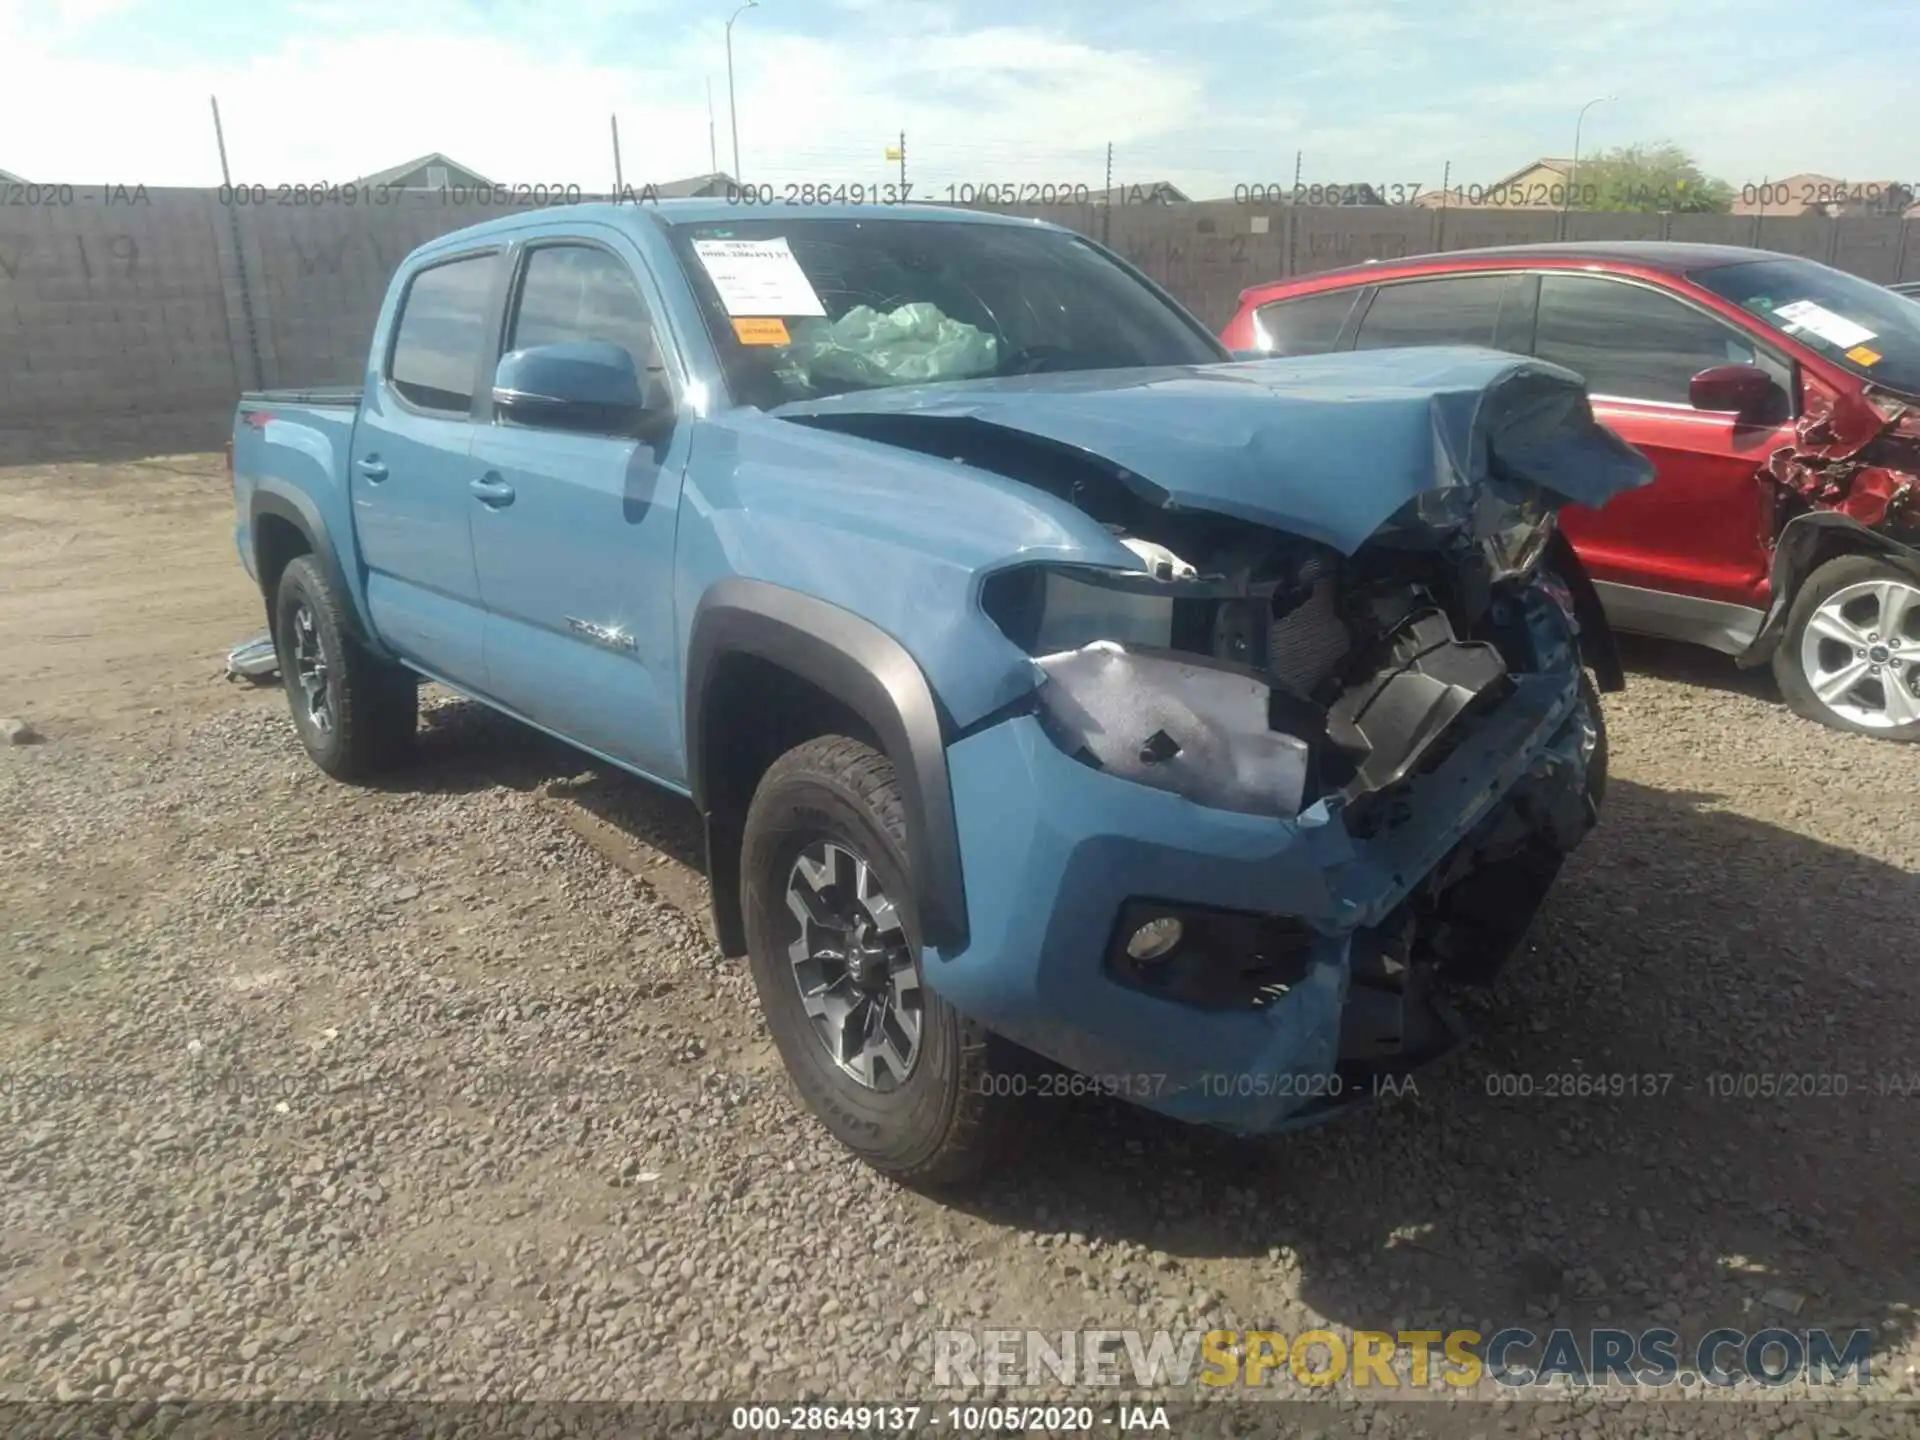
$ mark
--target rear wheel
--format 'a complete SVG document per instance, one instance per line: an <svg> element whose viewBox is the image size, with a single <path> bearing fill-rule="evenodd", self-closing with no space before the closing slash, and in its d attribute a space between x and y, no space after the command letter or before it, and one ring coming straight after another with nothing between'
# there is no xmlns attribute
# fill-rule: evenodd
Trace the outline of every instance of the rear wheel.
<svg viewBox="0 0 1920 1440"><path fill-rule="evenodd" d="M286 566L276 591L275 634L282 677L299 737L315 764L335 779L360 781L388 767L405 754L417 728L418 688L412 673L378 659L354 640L345 622L343 603L312 556L298 556Z"/></svg>
<svg viewBox="0 0 1920 1440"><path fill-rule="evenodd" d="M909 891L904 804L890 760L849 736L826 736L804 742L775 761L761 780L747 815L742 860L743 906L751 969L770 1032L802 1100L841 1143L877 1170L911 1184L940 1185L971 1177L997 1153L1010 1128L1012 1076L1018 1052L954 1010L922 984L919 941L903 903Z"/></svg>
<svg viewBox="0 0 1920 1440"><path fill-rule="evenodd" d="M1785 631L1772 659L1774 675L1790 707L1798 714L1837 729L1905 742L1920 741L1920 568L1890 558L1855 554L1830 561L1808 576L1790 609Z"/></svg>

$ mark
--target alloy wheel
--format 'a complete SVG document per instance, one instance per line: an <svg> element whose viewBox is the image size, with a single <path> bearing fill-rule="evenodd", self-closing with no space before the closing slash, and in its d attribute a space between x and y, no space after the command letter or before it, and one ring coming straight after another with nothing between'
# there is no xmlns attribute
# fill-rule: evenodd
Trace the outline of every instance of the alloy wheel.
<svg viewBox="0 0 1920 1440"><path fill-rule="evenodd" d="M328 658L310 607L303 602L295 608L292 618L293 670L308 720L315 729L324 734L333 730L333 710L328 682L329 668Z"/></svg>
<svg viewBox="0 0 1920 1440"><path fill-rule="evenodd" d="M1920 638L1913 629L1920 621L1920 586L1899 579L1881 578L1845 586L1822 602L1807 622L1800 646L1800 663L1807 683L1820 702L1841 718L1870 729L1892 729L1920 721Z"/></svg>
<svg viewBox="0 0 1920 1440"><path fill-rule="evenodd" d="M838 1067L866 1088L884 1092L899 1088L912 1072L920 1050L923 1014L919 972L898 913L868 861L840 842L819 839L802 850L791 867L785 900L800 929L788 948L795 984L817 1038Z"/></svg>

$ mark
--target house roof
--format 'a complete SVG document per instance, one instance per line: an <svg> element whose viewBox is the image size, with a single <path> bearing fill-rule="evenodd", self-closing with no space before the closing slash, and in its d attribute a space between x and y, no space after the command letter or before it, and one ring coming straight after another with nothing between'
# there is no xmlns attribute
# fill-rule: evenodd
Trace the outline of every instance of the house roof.
<svg viewBox="0 0 1920 1440"><path fill-rule="evenodd" d="M700 198L709 196L715 188L724 193L738 189L737 182L726 172L714 172L706 174L664 182L653 182L650 188L658 198Z"/></svg>
<svg viewBox="0 0 1920 1440"><path fill-rule="evenodd" d="M1417 206L1435 208L1445 205L1450 208L1484 208L1469 201L1469 194L1493 195L1527 176L1543 170L1565 179L1569 177L1574 167L1574 161L1568 158L1540 157L1486 185L1456 184L1444 190L1438 188L1419 192L1412 203ZM1503 206L1499 208L1555 208L1559 207Z"/></svg>
<svg viewBox="0 0 1920 1440"><path fill-rule="evenodd" d="M1538 170L1546 170L1564 177L1569 174L1575 163L1572 159L1562 158L1541 157L1530 162L1513 172L1499 178L1484 188L1490 190L1509 185Z"/></svg>
<svg viewBox="0 0 1920 1440"><path fill-rule="evenodd" d="M470 167L452 159L441 152L431 152L404 163L357 179L353 184L369 186L390 185L415 172L430 165L439 165L472 176L481 183L490 184L494 183Z"/></svg>
<svg viewBox="0 0 1920 1440"><path fill-rule="evenodd" d="M1140 182L1122 182L1108 189L1092 192L1090 199L1092 203L1097 203L1190 202L1190 197L1169 180Z"/></svg>
<svg viewBox="0 0 1920 1440"><path fill-rule="evenodd" d="M1891 213L1897 191L1906 190L1910 196L1914 187L1887 180L1847 181L1817 172L1801 172L1756 185L1742 186L1735 196L1730 212L1741 216L1759 213L1774 216L1792 216L1831 213Z"/></svg>
<svg viewBox="0 0 1920 1440"><path fill-rule="evenodd" d="M0 182L19 184L27 183L24 178L12 172L4 170L0 170Z"/></svg>

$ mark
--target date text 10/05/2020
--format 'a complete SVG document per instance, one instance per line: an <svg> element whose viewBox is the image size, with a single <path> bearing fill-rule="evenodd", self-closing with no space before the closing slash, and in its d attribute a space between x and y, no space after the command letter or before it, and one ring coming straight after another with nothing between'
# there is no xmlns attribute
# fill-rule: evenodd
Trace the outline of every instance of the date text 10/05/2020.
<svg viewBox="0 0 1920 1440"><path fill-rule="evenodd" d="M1235 184L1231 198L1239 205L1370 206L1411 206L1424 195L1435 206L1450 203L1470 208L1687 210L1721 208L1701 203L1701 192L1682 183L1667 185L1511 181L1485 185L1469 184L1442 191L1421 182L1354 182L1309 184L1277 182ZM1852 207L1870 214L1898 215L1920 199L1920 184L1819 182L1746 184L1738 194L1743 205L1763 212L1768 208L1791 210L1828 205Z"/></svg>
<svg viewBox="0 0 1920 1440"><path fill-rule="evenodd" d="M1714 1072L1684 1078L1673 1072L1487 1072L1480 1085L1486 1095L1499 1099L1546 1100L1642 1100L1689 1093L1720 1101L1814 1100L1899 1102L1920 1098L1920 1071L1881 1068L1860 1072ZM1337 1072L1222 1072L1203 1075L1194 1084L1202 1093L1221 1097L1260 1098L1295 1097L1307 1102L1406 1097L1423 1093L1416 1075L1384 1073L1351 1080ZM1146 1102L1178 1088L1165 1073L1088 1073L1043 1069L1036 1072L991 1071L974 1081L983 1093L995 1096L1069 1100L1094 1096Z"/></svg>

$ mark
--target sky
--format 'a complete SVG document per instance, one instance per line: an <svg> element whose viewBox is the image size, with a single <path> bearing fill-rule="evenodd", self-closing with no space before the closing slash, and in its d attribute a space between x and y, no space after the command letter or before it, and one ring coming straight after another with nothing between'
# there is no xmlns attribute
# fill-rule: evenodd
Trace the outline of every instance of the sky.
<svg viewBox="0 0 1920 1440"><path fill-rule="evenodd" d="M1326 184L1486 184L1542 155L1567 156L1586 100L1581 152L1673 140L1734 185L1811 170L1844 180L1920 182L1920 127L1914 124L1910 7L1902 0L1857 0L1823 8L1787 0L1283 0L1027 0L761 0L732 26L740 175L775 183L897 181L887 150L903 131L914 198L947 198L944 187L1004 183L1102 186L1110 144L1118 183L1172 180L1194 198L1223 198L1256 183ZM241 183L340 183L436 150L499 182L609 188L614 174L609 118L617 115L627 184L734 169L725 34L735 0L39 0L0 0L0 168L39 182L212 186L221 179L208 98L218 96L233 179Z"/></svg>

